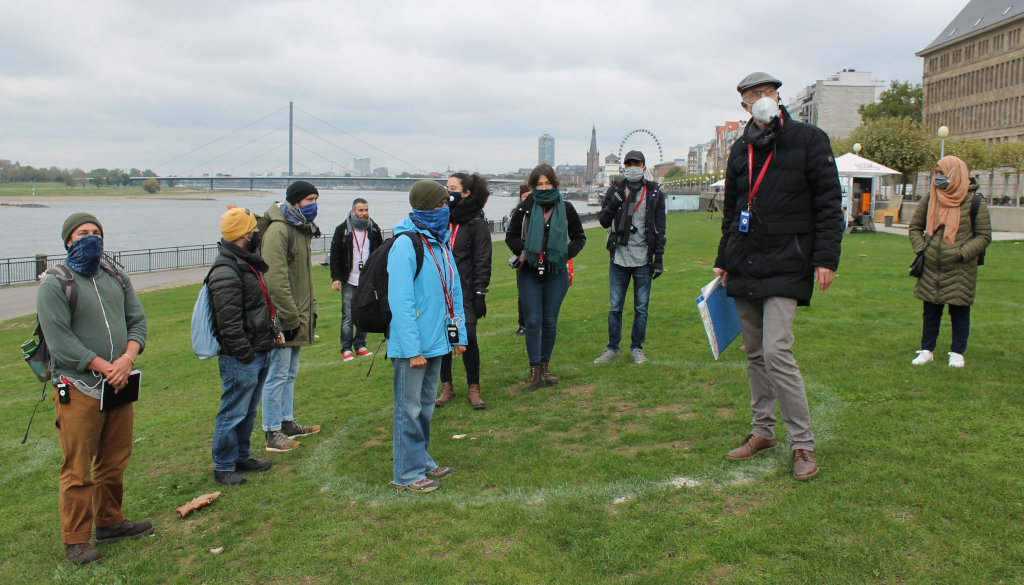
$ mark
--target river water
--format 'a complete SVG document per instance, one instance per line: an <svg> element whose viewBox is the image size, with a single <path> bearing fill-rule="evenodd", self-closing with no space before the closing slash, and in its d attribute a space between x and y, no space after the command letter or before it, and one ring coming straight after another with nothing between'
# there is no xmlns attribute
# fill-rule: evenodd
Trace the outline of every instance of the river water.
<svg viewBox="0 0 1024 585"><path fill-rule="evenodd" d="M284 200L284 189L250 195L239 193L213 199L149 199L141 197L106 200L46 201L43 209L0 205L0 223L4 232L0 240L0 258L30 257L37 254L64 255L60 234L64 220L74 212L84 211L94 214L103 225L105 249L109 252L216 243L219 239L219 217L230 206L246 207L261 215L275 202ZM319 197L317 223L328 243L336 226L347 218L354 198L360 197L368 200L371 218L385 230L389 230L410 212L407 192L384 191L322 190ZM516 199L492 195L485 210L489 219L499 220L510 212Z"/></svg>

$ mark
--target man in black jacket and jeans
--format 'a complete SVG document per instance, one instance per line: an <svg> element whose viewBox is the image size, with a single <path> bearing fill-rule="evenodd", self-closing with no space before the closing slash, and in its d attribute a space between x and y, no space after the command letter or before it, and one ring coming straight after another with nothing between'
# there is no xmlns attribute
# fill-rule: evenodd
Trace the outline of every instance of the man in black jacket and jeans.
<svg viewBox="0 0 1024 585"><path fill-rule="evenodd" d="M727 454L728 460L746 460L776 446L774 408L778 402L794 458L793 478L804 481L818 475L806 391L792 351L792 325L797 306L809 305L815 281L823 292L831 286L839 261L843 228L840 181L827 134L817 128L792 119L779 104L778 89L783 82L765 73L755 71L738 84L742 108L753 116L731 149L726 169L722 232L714 272L726 282L728 296L734 297L747 355L747 370L751 390L752 430L740 446Z"/></svg>
<svg viewBox="0 0 1024 585"><path fill-rule="evenodd" d="M251 436L268 369L270 351L285 342L276 319L263 278L268 266L258 253L259 237L254 214L243 208L232 208L221 217L222 240L218 244L220 252L207 279L215 329L220 346L219 369L222 380L221 406L216 418L212 449L215 482L220 485L233 485L246 483L240 471L265 471L271 467L270 460L258 460L252 457L250 448Z"/></svg>
<svg viewBox="0 0 1024 585"><path fill-rule="evenodd" d="M599 220L601 226L610 229L606 246L610 254L609 282L610 286L610 310L608 316L608 346L593 363L607 362L618 357L622 326L622 313L626 294L631 278L634 286L634 316L631 334L631 357L637 363L643 363L647 359L643 351L652 281L663 273L663 254L666 241L665 233L666 217L665 198L659 184L645 179L645 158L642 152L633 149L624 156L624 178L610 185L603 199Z"/></svg>
<svg viewBox="0 0 1024 585"><path fill-rule="evenodd" d="M332 240L330 252L330 266L333 291L342 293L342 317L340 331L341 352L343 361L350 361L354 358L373 355L365 346L366 333L355 327L352 318L352 305L362 268L371 251L383 243L382 232L375 222L369 217L368 202L362 198L355 198L348 219L337 226Z"/></svg>

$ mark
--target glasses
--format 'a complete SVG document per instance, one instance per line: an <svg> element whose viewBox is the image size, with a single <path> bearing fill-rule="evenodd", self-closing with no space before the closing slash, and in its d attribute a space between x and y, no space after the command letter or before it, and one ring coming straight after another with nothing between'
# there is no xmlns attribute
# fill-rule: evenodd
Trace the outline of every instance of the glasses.
<svg viewBox="0 0 1024 585"><path fill-rule="evenodd" d="M766 88L761 90L750 90L742 95L744 102L750 103L758 99L762 96L772 98L776 97L778 94L776 88Z"/></svg>

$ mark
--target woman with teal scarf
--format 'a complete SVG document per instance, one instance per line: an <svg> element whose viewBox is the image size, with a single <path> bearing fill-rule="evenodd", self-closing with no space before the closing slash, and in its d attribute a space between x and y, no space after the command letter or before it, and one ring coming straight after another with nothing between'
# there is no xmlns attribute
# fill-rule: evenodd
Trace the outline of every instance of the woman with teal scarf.
<svg viewBox="0 0 1024 585"><path fill-rule="evenodd" d="M531 172L528 183L533 192L514 209L506 236L506 244L519 260L517 284L524 311L526 344L530 367L529 377L521 388L524 392L555 384L559 381L548 369L556 338L557 322L560 307L569 287L567 261L577 255L587 242L579 216L571 203L564 200L558 189L559 182L553 168L547 164L541 164Z"/></svg>

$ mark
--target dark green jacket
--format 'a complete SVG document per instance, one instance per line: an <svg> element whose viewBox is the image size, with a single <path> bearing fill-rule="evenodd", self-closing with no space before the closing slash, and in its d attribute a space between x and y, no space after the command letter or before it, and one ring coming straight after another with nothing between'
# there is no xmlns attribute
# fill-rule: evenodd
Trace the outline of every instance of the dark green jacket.
<svg viewBox="0 0 1024 585"><path fill-rule="evenodd" d="M932 237L925 234L930 195L926 195L917 206L909 227L909 236L915 255L927 247L925 254L924 273L918 280L913 293L916 298L936 304L947 304L970 306L974 301L978 268L977 259L991 241L991 227L989 209L983 200L980 204L975 225L972 231L970 212L973 193L969 193L960 206L960 224L953 246L943 240L945 226L940 226Z"/></svg>
<svg viewBox="0 0 1024 585"><path fill-rule="evenodd" d="M266 277L268 289L282 328L286 331L298 329L294 338L286 342L285 346L298 346L311 345L314 340L314 326L317 313L317 304L313 290L311 270L311 242L315 227L310 221L298 226L287 221L278 204L273 204L264 215L270 223L262 235L261 254L269 267Z"/></svg>
<svg viewBox="0 0 1024 585"><path fill-rule="evenodd" d="M221 251L218 259L236 263L237 269L228 265L217 266L210 272L208 284L215 329L221 348L221 353L235 358L244 363L252 363L256 352L265 352L275 348L276 331L264 293L253 267L266 269L266 265L256 256L247 254L235 246L222 241L218 245Z"/></svg>
<svg viewBox="0 0 1024 585"><path fill-rule="evenodd" d="M51 357L51 369L54 380L64 376L72 380L81 391L93 398L99 398L102 375L87 369L88 364L97 356L111 362L125 353L129 339L137 341L144 350L147 333L147 325L144 311L127 275L120 273L125 284L124 288L112 275L101 269L97 275L90 277L72 271L78 291L76 309L73 316L65 293L57 277L49 273L42 279L37 294L37 312Z"/></svg>

